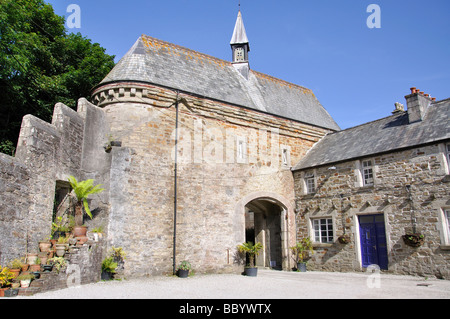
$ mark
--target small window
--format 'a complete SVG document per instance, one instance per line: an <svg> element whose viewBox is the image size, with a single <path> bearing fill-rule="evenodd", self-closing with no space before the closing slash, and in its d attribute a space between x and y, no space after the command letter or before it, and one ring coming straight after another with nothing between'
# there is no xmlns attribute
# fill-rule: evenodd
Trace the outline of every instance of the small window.
<svg viewBox="0 0 450 319"><path fill-rule="evenodd" d="M315 178L314 173L306 173L304 178L306 187L306 190L307 194L311 194L316 192L315 182Z"/></svg>
<svg viewBox="0 0 450 319"><path fill-rule="evenodd" d="M447 144L446 147L446 157L449 168L450 166L450 144Z"/></svg>
<svg viewBox="0 0 450 319"><path fill-rule="evenodd" d="M446 242L449 243L450 243L450 208L447 208L443 210L444 212L444 225L446 236Z"/></svg>
<svg viewBox="0 0 450 319"><path fill-rule="evenodd" d="M319 243L332 243L334 235L332 219L330 218L327 218L323 219L316 219L312 220L314 233L314 242Z"/></svg>
<svg viewBox="0 0 450 319"><path fill-rule="evenodd" d="M371 159L366 161L363 161L362 167L362 171L364 186L368 186L373 185L373 168Z"/></svg>
<svg viewBox="0 0 450 319"><path fill-rule="evenodd" d="M236 155L237 163L246 163L247 161L247 146L246 139L242 137L237 137L236 144Z"/></svg>
<svg viewBox="0 0 450 319"><path fill-rule="evenodd" d="M235 61L238 62L244 62L245 60L245 56L244 49L242 47L238 47L237 49L236 47L235 54Z"/></svg>

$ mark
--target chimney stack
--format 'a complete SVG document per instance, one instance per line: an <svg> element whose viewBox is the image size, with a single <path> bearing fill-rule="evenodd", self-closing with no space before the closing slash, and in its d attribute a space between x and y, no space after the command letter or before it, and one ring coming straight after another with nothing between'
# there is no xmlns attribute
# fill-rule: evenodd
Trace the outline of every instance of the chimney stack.
<svg viewBox="0 0 450 319"><path fill-rule="evenodd" d="M409 123L413 123L415 122L422 121L426 113L428 108L433 101L428 94L426 94L415 87L414 87L410 89L412 94L405 96L407 104L407 111L409 119Z"/></svg>

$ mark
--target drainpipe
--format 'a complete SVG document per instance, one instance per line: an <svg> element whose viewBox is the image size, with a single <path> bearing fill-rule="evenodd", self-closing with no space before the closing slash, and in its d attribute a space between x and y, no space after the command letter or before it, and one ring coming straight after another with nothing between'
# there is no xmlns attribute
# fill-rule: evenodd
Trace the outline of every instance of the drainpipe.
<svg viewBox="0 0 450 319"><path fill-rule="evenodd" d="M177 215L177 166L178 144L178 118L179 114L178 109L178 100L179 92L177 89L177 94L175 104L176 113L175 134L175 146L174 169L174 218L173 241L173 275L176 275L176 247Z"/></svg>

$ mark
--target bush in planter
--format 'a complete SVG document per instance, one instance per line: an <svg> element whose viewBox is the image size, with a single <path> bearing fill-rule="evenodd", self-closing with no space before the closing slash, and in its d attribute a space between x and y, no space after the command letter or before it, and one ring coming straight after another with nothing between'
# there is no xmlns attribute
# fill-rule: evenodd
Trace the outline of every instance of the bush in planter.
<svg viewBox="0 0 450 319"><path fill-rule="evenodd" d="M33 274L28 273L24 273L20 275L15 279L18 281L20 281L21 287L22 288L28 288L31 282L35 277Z"/></svg>
<svg viewBox="0 0 450 319"><path fill-rule="evenodd" d="M104 280L109 280L113 279L113 275L116 273L116 269L118 265L117 262L114 261L114 257L112 256L108 256L110 257L105 258L102 263L102 270L101 279Z"/></svg>
<svg viewBox="0 0 450 319"><path fill-rule="evenodd" d="M78 182L74 176L70 176L68 179L71 186L76 196L77 200L75 207L75 226L83 226L83 206L87 215L92 219L93 217L88 205L87 198L91 195L101 193L104 189L100 188L101 185L93 185L94 180L90 179L83 181Z"/></svg>
<svg viewBox="0 0 450 319"><path fill-rule="evenodd" d="M58 274L60 272L62 268L66 267L67 263L67 261L63 258L65 257L54 257L47 260L49 261L46 261L54 267Z"/></svg>
<svg viewBox="0 0 450 319"><path fill-rule="evenodd" d="M8 267L3 267L3 269L0 265L0 288L3 288L9 286L14 278L14 274L10 271Z"/></svg>
<svg viewBox="0 0 450 319"><path fill-rule="evenodd" d="M296 257L297 265L297 270L302 271L302 272L306 271L306 261L310 258L309 253L313 254L314 253L311 240L309 237L305 237L295 244L297 245L292 247L291 248Z"/></svg>
<svg viewBox="0 0 450 319"><path fill-rule="evenodd" d="M255 261L255 257L259 255L260 252L263 247L264 246L260 243L253 244L253 242L247 242L237 246L239 252L247 254L249 258L249 266L245 268L245 274L251 276L256 276L257 272L257 269L254 262Z"/></svg>
<svg viewBox="0 0 450 319"><path fill-rule="evenodd" d="M179 266L177 272L178 277L183 278L187 278L191 269L192 268L190 263L187 261L182 261Z"/></svg>

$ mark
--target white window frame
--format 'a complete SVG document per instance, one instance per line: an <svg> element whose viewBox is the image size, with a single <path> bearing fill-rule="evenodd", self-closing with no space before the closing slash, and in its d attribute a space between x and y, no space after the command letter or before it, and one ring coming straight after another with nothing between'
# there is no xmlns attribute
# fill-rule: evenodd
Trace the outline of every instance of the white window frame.
<svg viewBox="0 0 450 319"><path fill-rule="evenodd" d="M304 177L305 191L306 194L312 194L316 193L316 183L315 176L314 172L307 172L309 173L305 173ZM310 187L311 185L312 187L312 188Z"/></svg>
<svg viewBox="0 0 450 319"><path fill-rule="evenodd" d="M363 186L373 186L374 184L374 171L373 160L363 160L362 163L361 168L361 172L362 176Z"/></svg>
<svg viewBox="0 0 450 319"><path fill-rule="evenodd" d="M450 208L448 207L444 208L442 208L443 218L443 223L444 235L444 244L446 245L450 245Z"/></svg>
<svg viewBox="0 0 450 319"><path fill-rule="evenodd" d="M244 48L240 47L237 47L235 50L235 61L238 62L245 62L245 52Z"/></svg>
<svg viewBox="0 0 450 319"><path fill-rule="evenodd" d="M312 233L313 241L314 243L318 243L329 244L334 242L334 229L333 218L331 217L322 217L324 218L319 218L311 219ZM322 226L326 226L324 230L323 231ZM329 233L331 230L331 236ZM325 236L323 233L321 232L325 232Z"/></svg>
<svg viewBox="0 0 450 319"><path fill-rule="evenodd" d="M247 162L247 142L245 137L243 137L237 136L236 141L236 162L242 164L246 164Z"/></svg>
<svg viewBox="0 0 450 319"><path fill-rule="evenodd" d="M450 143L447 143L445 146L445 154L446 156L445 155L447 162L447 166L450 167Z"/></svg>

